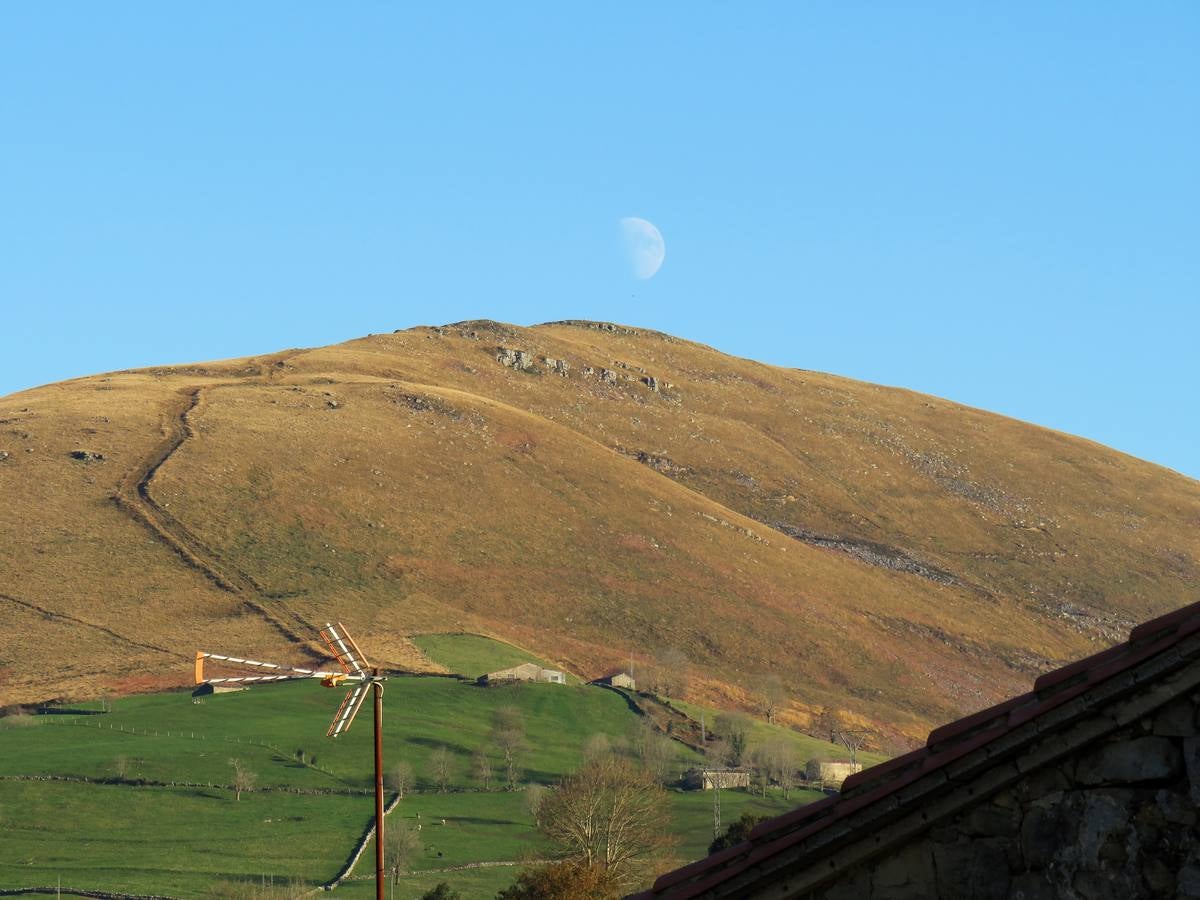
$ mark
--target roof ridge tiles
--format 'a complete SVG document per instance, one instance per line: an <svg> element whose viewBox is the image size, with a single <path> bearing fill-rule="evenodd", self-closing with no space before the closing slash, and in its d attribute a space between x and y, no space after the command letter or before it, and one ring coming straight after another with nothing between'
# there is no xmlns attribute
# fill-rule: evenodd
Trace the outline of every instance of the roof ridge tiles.
<svg viewBox="0 0 1200 900"><path fill-rule="evenodd" d="M795 846L861 810L881 802L880 813L887 815L929 791L905 791L909 786L938 774L956 761L1001 740L1000 756L1044 732L1039 726L1022 738L1017 729L1107 683L1128 672L1128 686L1114 685L1119 696L1155 673L1138 673L1151 659L1173 650L1180 642L1200 632L1200 603L1195 603L1132 628L1128 640L1036 678L1032 690L930 731L925 746L847 777L839 796L830 797L759 824L751 831L749 841L660 877L651 890L635 896L648 899L666 891L678 899L697 896L783 850ZM1181 649L1153 669L1162 673L1179 667L1188 655L1195 656L1196 646L1184 653ZM1073 714L1046 723L1052 730L1077 717ZM1018 739L1016 744L1002 740L1007 736Z"/></svg>

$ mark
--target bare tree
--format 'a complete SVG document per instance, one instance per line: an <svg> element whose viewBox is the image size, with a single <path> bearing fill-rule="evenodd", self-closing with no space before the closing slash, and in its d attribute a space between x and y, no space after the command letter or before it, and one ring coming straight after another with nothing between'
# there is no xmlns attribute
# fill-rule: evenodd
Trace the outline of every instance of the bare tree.
<svg viewBox="0 0 1200 900"><path fill-rule="evenodd" d="M664 783L669 779L673 765L678 757L677 746L673 740L660 732L648 717L642 717L634 728L631 745L635 756L646 771L659 783Z"/></svg>
<svg viewBox="0 0 1200 900"><path fill-rule="evenodd" d="M544 799L541 806L541 830L555 843L559 856L575 860L587 867L598 866L608 871L625 887L633 887L644 870L673 846L668 826L670 804L666 793L650 774L623 759L609 756L590 760L576 773L565 778Z"/></svg>
<svg viewBox="0 0 1200 900"><path fill-rule="evenodd" d="M523 716L518 708L510 706L498 708L493 714L492 742L500 752L503 760L507 791L515 791L520 775L520 765L526 746Z"/></svg>
<svg viewBox="0 0 1200 900"><path fill-rule="evenodd" d="M480 748L472 756L472 770L475 777L481 784L484 792L490 792L494 773L491 759L485 748Z"/></svg>
<svg viewBox="0 0 1200 900"><path fill-rule="evenodd" d="M234 778L233 785L236 800L240 801L241 792L252 791L257 779L256 774L245 768L241 760L237 758L229 758L229 764L234 770Z"/></svg>
<svg viewBox="0 0 1200 900"><path fill-rule="evenodd" d="M782 680L778 674L773 673L764 677L762 685L762 705L768 724L775 724L779 710L787 699L786 689Z"/></svg>
<svg viewBox="0 0 1200 900"><path fill-rule="evenodd" d="M412 766L407 761L397 761L389 772L387 779L389 788L397 793L401 799L412 789L414 778Z"/></svg>
<svg viewBox="0 0 1200 900"><path fill-rule="evenodd" d="M612 743L608 736L602 733L592 734L583 744L582 752L584 760L589 760L596 757L610 755L613 751Z"/></svg>
<svg viewBox="0 0 1200 900"><path fill-rule="evenodd" d="M796 784L799 759L795 744L787 739L780 737L771 740L761 749L762 757L770 778L779 784L783 791L785 800L790 798L790 794Z"/></svg>
<svg viewBox="0 0 1200 900"><path fill-rule="evenodd" d="M690 677L690 662L685 652L675 647L668 647L658 653L652 668L653 688L657 693L667 697L682 698L686 695Z"/></svg>
<svg viewBox="0 0 1200 900"><path fill-rule="evenodd" d="M408 871L424 849L418 830L409 821L401 820L390 824L385 830L384 844L385 870L392 876L393 885L398 882L400 875Z"/></svg>
<svg viewBox="0 0 1200 900"><path fill-rule="evenodd" d="M714 731L727 743L729 760L728 764L735 767L742 764L747 744L747 733L751 722L745 714L734 712L726 712L719 715L714 725Z"/></svg>
<svg viewBox="0 0 1200 900"><path fill-rule="evenodd" d="M820 707L813 718L812 727L819 735L828 735L827 740L831 743L837 743L836 734L842 726L842 717L838 711L827 707Z"/></svg>
<svg viewBox="0 0 1200 900"><path fill-rule="evenodd" d="M430 756L430 774L439 791L443 793L447 792L452 778L455 766L455 760L453 755L445 746L434 748Z"/></svg>
<svg viewBox="0 0 1200 900"><path fill-rule="evenodd" d="M529 784L525 789L524 795L525 807L534 821L536 827L541 828L541 808L549 789L540 784Z"/></svg>

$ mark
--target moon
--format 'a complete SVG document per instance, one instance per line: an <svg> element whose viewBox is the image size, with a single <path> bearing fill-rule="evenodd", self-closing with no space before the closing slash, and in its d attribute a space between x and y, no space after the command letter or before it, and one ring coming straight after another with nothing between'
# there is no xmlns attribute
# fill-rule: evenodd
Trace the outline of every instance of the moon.
<svg viewBox="0 0 1200 900"><path fill-rule="evenodd" d="M655 225L647 220L636 217L625 217L620 220L622 239L626 255L634 276L641 280L651 279L659 270L665 258L665 244L662 234Z"/></svg>

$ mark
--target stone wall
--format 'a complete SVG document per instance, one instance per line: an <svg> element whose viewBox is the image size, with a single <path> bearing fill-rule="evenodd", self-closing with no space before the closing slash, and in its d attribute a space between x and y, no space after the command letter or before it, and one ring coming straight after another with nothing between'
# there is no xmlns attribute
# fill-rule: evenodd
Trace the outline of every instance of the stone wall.
<svg viewBox="0 0 1200 900"><path fill-rule="evenodd" d="M1042 900L1046 898L1138 898L1200 897L1200 834L1197 829L1197 810L1200 803L1200 741L1197 722L1200 695L1190 694L1055 763L1032 770L1014 784L940 822L896 850L844 874L839 880L804 895L815 900L896 900L978 898L982 900ZM880 841L887 844L886 827Z"/></svg>

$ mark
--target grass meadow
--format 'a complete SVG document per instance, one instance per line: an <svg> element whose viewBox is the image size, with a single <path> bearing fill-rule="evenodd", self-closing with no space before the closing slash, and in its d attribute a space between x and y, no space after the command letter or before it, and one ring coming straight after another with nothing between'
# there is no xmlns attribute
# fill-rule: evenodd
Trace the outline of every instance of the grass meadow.
<svg viewBox="0 0 1200 900"><path fill-rule="evenodd" d="M333 741L323 735L342 694L306 680L199 698L180 692L134 696L26 717L0 718L0 826L5 836L0 862L0 888L55 886L195 897L213 896L237 884L314 887L335 876L373 816L370 707L365 708L349 733ZM491 753L498 783L501 765L488 740L494 712L503 706L520 709L528 736L521 782L551 784L580 765L584 741L597 733L621 739L638 726L638 718L615 692L582 685L521 684L489 689L442 677L393 677L385 685L385 767L407 762L416 776L415 787L388 818L420 824L425 851L396 888L396 897L415 897L442 880L469 898L489 898L515 878L522 863L544 857L549 849L534 826L523 792L485 791L472 773L471 756L481 748ZM712 836L712 793L671 791L672 829L679 839L678 860L702 856ZM810 792L760 797L741 791L722 791L722 820L727 824L746 810L773 815L820 796ZM474 660L487 669L509 664L509 646L463 635L459 642L443 639L444 658ZM429 768L429 755L445 746L456 765L449 792L437 792ZM337 891L348 896L370 896L370 847L351 877ZM232 758L256 776L255 789L234 798ZM699 760L689 749L679 746L678 771Z"/></svg>

